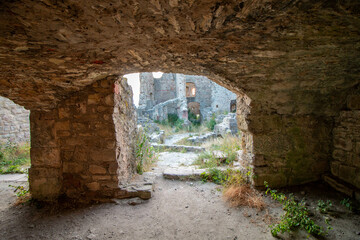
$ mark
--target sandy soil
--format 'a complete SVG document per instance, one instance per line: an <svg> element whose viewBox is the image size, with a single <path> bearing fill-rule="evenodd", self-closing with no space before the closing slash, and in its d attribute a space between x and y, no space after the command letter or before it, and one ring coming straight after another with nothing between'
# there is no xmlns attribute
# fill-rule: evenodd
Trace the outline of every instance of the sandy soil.
<svg viewBox="0 0 360 240"><path fill-rule="evenodd" d="M185 182L166 180L156 171L158 175L153 198L135 206L129 205L126 200L110 203L70 208L65 209L61 206L47 206L40 208L34 204L14 206L16 196L9 184L17 184L0 182L0 239L127 239L131 240L144 239L227 239L231 240L240 239L273 239L268 228L268 224L277 220L282 213L281 206L273 201L268 197L264 197L267 204L267 209L260 212L245 207L239 208L229 208L221 197L221 191L217 185L211 183L193 182ZM340 201L344 196L321 184L313 184L287 190L295 193L296 198L305 198L309 204L309 208L318 222L323 222L324 217L328 217L334 228L325 239L360 239L360 216L350 212L340 205ZM315 210L318 199L330 199L334 204L331 215L322 215ZM166 154L162 154L160 168L169 167L165 164L164 159L181 158L180 153L169 153L170 158ZM286 239L306 239L308 235L302 231L292 235L281 235ZM181 164L192 161L179 160L175 164ZM185 154L187 158L192 159L193 155Z"/></svg>

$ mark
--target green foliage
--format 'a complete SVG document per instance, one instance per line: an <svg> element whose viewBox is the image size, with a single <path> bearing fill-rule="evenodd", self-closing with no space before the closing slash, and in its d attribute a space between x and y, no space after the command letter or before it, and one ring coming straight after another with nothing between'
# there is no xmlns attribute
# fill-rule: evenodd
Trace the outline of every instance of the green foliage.
<svg viewBox="0 0 360 240"><path fill-rule="evenodd" d="M209 171L209 173L205 172L201 173L201 177L203 182L209 181L213 182L217 184L222 184L226 181L228 176L227 175L226 173L216 168L210 168Z"/></svg>
<svg viewBox="0 0 360 240"><path fill-rule="evenodd" d="M201 124L201 119L199 115L198 116L193 113L189 110L188 111L188 120L193 124L191 125L198 126Z"/></svg>
<svg viewBox="0 0 360 240"><path fill-rule="evenodd" d="M214 130L214 126L216 125L216 121L215 120L216 116L213 114L211 118L206 124L207 128L212 131Z"/></svg>
<svg viewBox="0 0 360 240"><path fill-rule="evenodd" d="M178 118L177 114L171 113L167 115L168 119L168 123L172 126L174 126L177 121L178 121L179 117Z"/></svg>
<svg viewBox="0 0 360 240"><path fill-rule="evenodd" d="M138 174L143 174L143 172L148 170L148 169L157 159L157 155L153 147L150 143L148 137L146 130L140 130L137 137L135 150L136 158L136 169Z"/></svg>
<svg viewBox="0 0 360 240"><path fill-rule="evenodd" d="M208 181L212 182L226 186L235 185L240 185L251 182L250 181L250 176L252 175L247 173L245 174L239 170L225 169L227 170L221 170L217 168L214 167L209 169L209 172L205 172L201 173L201 177L203 182L207 182Z"/></svg>
<svg viewBox="0 0 360 240"><path fill-rule="evenodd" d="M199 165L204 168L208 168L215 167L223 165L230 165L237 160L237 151L241 149L240 144L240 139L236 137L228 135L227 137L218 139L208 143L211 145L205 148L209 150L202 153L198 155L198 156L194 163L194 164ZM216 150L220 151L224 154L225 158L226 159L221 159L215 156L212 152Z"/></svg>
<svg viewBox="0 0 360 240"><path fill-rule="evenodd" d="M14 192L16 192L16 196L18 197L22 197L26 195L28 192L29 194L29 190L25 188L26 187L20 185L20 186L9 185L9 187L10 187L14 188Z"/></svg>
<svg viewBox="0 0 360 240"><path fill-rule="evenodd" d="M308 233L313 234L319 236L323 236L326 234L320 226L314 223L314 222L309 216L304 200L300 201L301 202L296 202L293 195L291 194L287 197L282 193L277 193L277 191L270 188L267 182L264 182L264 184L267 189L266 194L270 193L271 197L279 202L283 205L283 209L285 213L281 218L280 223L274 225L270 225L272 235L276 237L279 232L283 233L286 232L290 232L298 228L306 230ZM332 229L328 226L328 230ZM327 224L329 222L325 221Z"/></svg>
<svg viewBox="0 0 360 240"><path fill-rule="evenodd" d="M322 213L327 213L331 206L332 206L332 202L329 200L328 199L325 203L323 200L319 200L317 206L318 204L317 210L321 212Z"/></svg>
<svg viewBox="0 0 360 240"><path fill-rule="evenodd" d="M26 165L30 165L30 145L29 143L19 144L8 141L7 143L0 143L0 172L1 174L6 173L22 173L21 167Z"/></svg>
<svg viewBox="0 0 360 240"><path fill-rule="evenodd" d="M184 120L182 119L177 119L174 125L175 129L175 132L178 132L183 129Z"/></svg>
<svg viewBox="0 0 360 240"><path fill-rule="evenodd" d="M351 200L348 198L344 198L346 199L343 199L340 203L344 206L349 210L352 211L353 209Z"/></svg>

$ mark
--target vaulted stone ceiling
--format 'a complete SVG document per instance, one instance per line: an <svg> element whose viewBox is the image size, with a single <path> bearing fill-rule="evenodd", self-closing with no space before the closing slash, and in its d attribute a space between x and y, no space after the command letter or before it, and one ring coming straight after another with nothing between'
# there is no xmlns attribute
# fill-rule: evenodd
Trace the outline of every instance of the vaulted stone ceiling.
<svg viewBox="0 0 360 240"><path fill-rule="evenodd" d="M359 84L360 56L360 22L359 17L360 7L359 1L311 1L253 0L244 1L234 0L221 1L209 0L200 1L190 0L141 0L119 1L73 0L5 1L0 2L0 95L7 97L29 109L51 109L61 100L109 74L123 74L142 71L180 72L205 75L234 91L244 91L253 99L260 102L264 111L273 111L283 114L334 114L343 105L342 100L350 89Z"/></svg>

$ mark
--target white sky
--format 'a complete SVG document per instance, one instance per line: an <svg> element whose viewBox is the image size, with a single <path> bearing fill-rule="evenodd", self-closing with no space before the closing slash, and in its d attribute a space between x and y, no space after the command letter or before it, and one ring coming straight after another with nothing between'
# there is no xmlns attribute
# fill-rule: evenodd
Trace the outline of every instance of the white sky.
<svg viewBox="0 0 360 240"><path fill-rule="evenodd" d="M138 106L139 104L140 86L140 84L139 73L134 73L130 74L127 74L123 76L128 79L128 84L132 87L133 93L133 99L135 106Z"/></svg>
<svg viewBox="0 0 360 240"><path fill-rule="evenodd" d="M139 103L140 88L140 84L139 73L134 73L130 74L127 74L123 76L128 79L128 84L132 87L133 93L133 100L136 107L138 107ZM163 74L163 72L153 72L154 79L155 78L160 78Z"/></svg>

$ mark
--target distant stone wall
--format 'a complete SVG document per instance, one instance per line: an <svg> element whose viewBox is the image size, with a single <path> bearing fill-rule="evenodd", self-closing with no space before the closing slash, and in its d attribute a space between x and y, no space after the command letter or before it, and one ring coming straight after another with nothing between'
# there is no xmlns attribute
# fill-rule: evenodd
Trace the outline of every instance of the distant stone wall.
<svg viewBox="0 0 360 240"><path fill-rule="evenodd" d="M229 112L231 111L230 107L231 103L231 100L236 100L237 98L236 94L221 86L213 82L212 83L212 99L211 106L214 112L225 112L225 111Z"/></svg>
<svg viewBox="0 0 360 240"><path fill-rule="evenodd" d="M29 116L30 112L21 106L16 104L12 101L4 97L0 97L0 141L5 141L9 140L13 142L20 142L29 141L30 137L30 129Z"/></svg>
<svg viewBox="0 0 360 240"><path fill-rule="evenodd" d="M335 122L335 127L333 131L333 143L334 145L333 158L334 159L331 163L331 173L335 176L346 182L351 184L359 189L360 189L360 123L360 95L352 95L348 97L347 110L340 112L340 113Z"/></svg>
<svg viewBox="0 0 360 240"><path fill-rule="evenodd" d="M154 78L154 88L156 92L154 94L155 105L177 97L176 94L176 89L175 74L169 73L171 74L165 74L160 78Z"/></svg>
<svg viewBox="0 0 360 240"><path fill-rule="evenodd" d="M204 108L211 107L212 99L212 86L211 88L212 83L211 80L203 76L187 75L186 76L186 82L189 83L194 83L196 88L196 94L194 98L191 98L191 102L198 102L200 105L200 110L202 113Z"/></svg>

